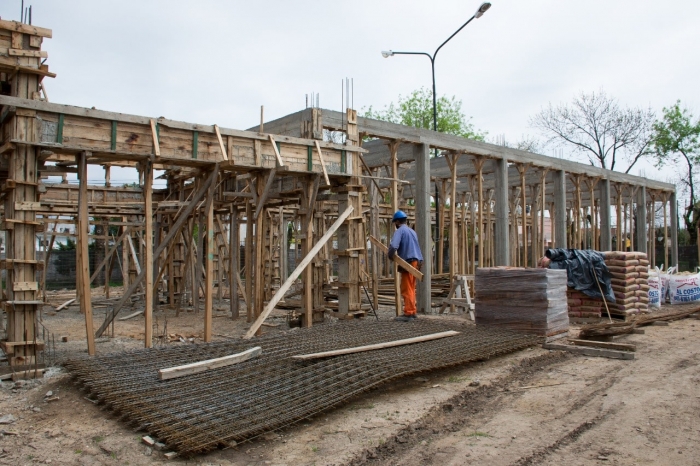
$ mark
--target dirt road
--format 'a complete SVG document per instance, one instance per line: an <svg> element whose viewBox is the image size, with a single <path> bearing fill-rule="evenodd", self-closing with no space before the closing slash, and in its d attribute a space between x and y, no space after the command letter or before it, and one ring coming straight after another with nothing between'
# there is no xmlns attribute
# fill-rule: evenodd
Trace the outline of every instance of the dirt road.
<svg viewBox="0 0 700 466"><path fill-rule="evenodd" d="M14 421L0 426L0 464L66 464L145 465L150 464L293 465L460 465L464 464L513 465L602 465L700 465L700 320L684 319L665 326L646 327L646 334L621 337L621 341L637 344L636 360L624 361L578 356L536 348L462 367L399 381L368 393L341 408L257 440L188 460L166 461L159 452L146 449L139 434L86 399L65 373L23 384L2 383L0 391L0 416L13 415ZM58 400L46 402L48 390ZM177 321L169 321L168 328L176 328ZM118 345L124 338L103 345Z"/></svg>

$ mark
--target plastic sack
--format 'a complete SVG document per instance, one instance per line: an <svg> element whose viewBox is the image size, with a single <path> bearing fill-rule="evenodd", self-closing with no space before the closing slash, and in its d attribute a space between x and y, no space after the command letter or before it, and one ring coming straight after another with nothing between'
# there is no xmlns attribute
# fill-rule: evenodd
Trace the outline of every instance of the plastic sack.
<svg viewBox="0 0 700 466"><path fill-rule="evenodd" d="M675 274L669 276L669 295L671 304L679 304L700 301L700 274L691 274L683 275Z"/></svg>
<svg viewBox="0 0 700 466"><path fill-rule="evenodd" d="M567 273L567 286L577 290L592 298L603 299L600 292L601 288L606 300L610 303L616 302L611 283L611 276L603 255L599 252L591 250L567 249L548 249L544 255L550 260L549 269L565 269Z"/></svg>
<svg viewBox="0 0 700 466"><path fill-rule="evenodd" d="M662 295L665 303L665 296L663 287L662 282L661 271L657 268L655 270L650 268L649 272L648 283L649 288L648 293L648 307L660 307L662 303Z"/></svg>

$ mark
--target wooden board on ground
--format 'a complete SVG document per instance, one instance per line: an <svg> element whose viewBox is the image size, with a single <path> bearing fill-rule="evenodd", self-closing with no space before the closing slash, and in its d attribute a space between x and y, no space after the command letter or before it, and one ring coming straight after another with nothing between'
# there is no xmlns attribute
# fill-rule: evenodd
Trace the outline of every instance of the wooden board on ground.
<svg viewBox="0 0 700 466"><path fill-rule="evenodd" d="M632 344L618 343L609 342L601 341L596 341L576 339L570 339L569 342L574 344L574 345L617 350L624 351L636 351L636 346Z"/></svg>
<svg viewBox="0 0 700 466"><path fill-rule="evenodd" d="M428 341L454 336L459 334L461 332L453 331L447 331L416 337L375 344L330 351L292 356L293 359L301 360L305 360L321 358L349 354L393 347Z"/></svg>
<svg viewBox="0 0 700 466"><path fill-rule="evenodd" d="M240 363L247 360L260 355L262 351L261 347L254 347L243 352L227 356L169 368L159 370L158 375L160 380L166 380L185 376L218 368Z"/></svg>
<svg viewBox="0 0 700 466"><path fill-rule="evenodd" d="M596 357L603 357L617 359L630 360L634 359L634 353L627 351L621 351L605 349L574 346L559 344L552 344L547 343L543 344L543 349L566 351L577 354Z"/></svg>

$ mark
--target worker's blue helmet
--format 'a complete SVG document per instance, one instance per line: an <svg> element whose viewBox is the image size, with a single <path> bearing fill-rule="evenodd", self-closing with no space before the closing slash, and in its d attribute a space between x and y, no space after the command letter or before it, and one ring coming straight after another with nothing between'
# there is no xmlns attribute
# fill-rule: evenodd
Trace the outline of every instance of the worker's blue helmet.
<svg viewBox="0 0 700 466"><path fill-rule="evenodd" d="M399 210L397 210L392 219L392 222L399 220L402 220L407 218L407 216L403 211Z"/></svg>

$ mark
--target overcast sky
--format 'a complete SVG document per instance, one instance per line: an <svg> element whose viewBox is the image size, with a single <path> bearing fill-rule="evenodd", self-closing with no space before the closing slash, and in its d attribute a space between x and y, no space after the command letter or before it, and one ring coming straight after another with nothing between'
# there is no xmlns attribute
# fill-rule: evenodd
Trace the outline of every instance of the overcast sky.
<svg viewBox="0 0 700 466"><path fill-rule="evenodd" d="M33 6L33 24L53 29L53 38L45 40L43 48L49 52L48 64L58 78L44 80L52 102L243 129L257 124L261 104L268 120L303 109L306 93L320 93L320 107L341 110L341 79L354 77L354 105L359 110L370 105L380 108L417 88L432 85L428 58L400 56L383 59L380 50L432 51L475 12L480 0L387 1L267 1L25 0ZM697 81L700 74L700 2L680 0L585 0L494 0L492 8L481 18L472 22L441 50L436 62L438 95L457 96L476 127L489 132L490 138L503 136L511 143L538 132L528 126L528 119L548 103L570 102L576 93L604 90L624 105L650 107L658 113L679 99L697 114L700 110ZM21 0L3 0L0 4L1 19L19 20ZM666 179L646 165L645 175Z"/></svg>

